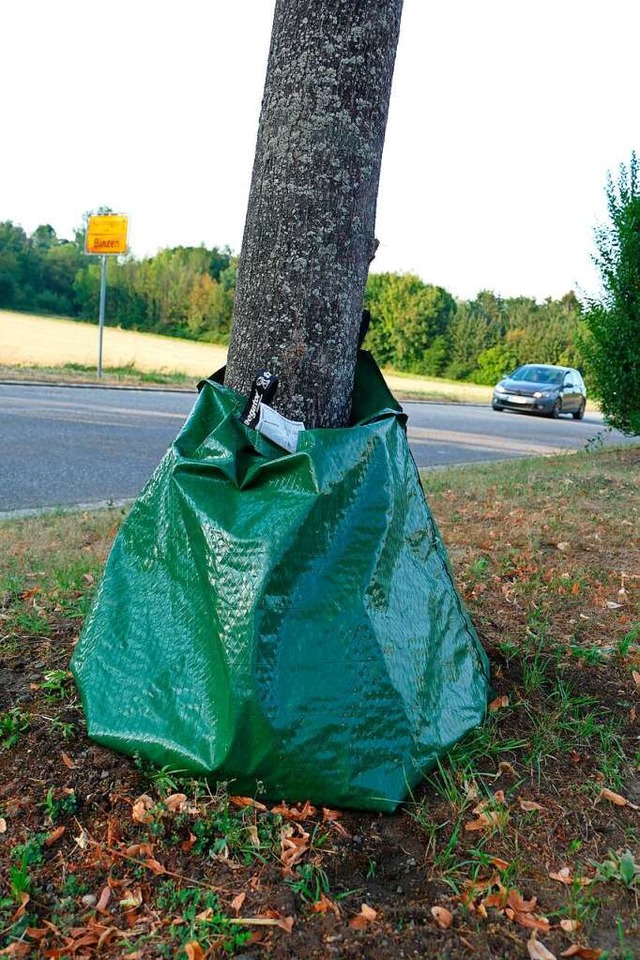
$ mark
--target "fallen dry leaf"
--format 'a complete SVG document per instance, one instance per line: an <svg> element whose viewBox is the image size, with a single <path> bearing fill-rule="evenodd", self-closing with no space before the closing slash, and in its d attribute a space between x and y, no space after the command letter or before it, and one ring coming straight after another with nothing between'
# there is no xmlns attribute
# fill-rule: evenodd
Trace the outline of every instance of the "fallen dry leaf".
<svg viewBox="0 0 640 960"><path fill-rule="evenodd" d="M308 819L316 814L317 810L307 800L302 807L290 806L283 802L279 805L272 807L270 812L273 814L279 814L286 819L297 821Z"/></svg>
<svg viewBox="0 0 640 960"><path fill-rule="evenodd" d="M153 815L149 812L154 805L154 802L150 796L143 794L134 801L132 808L132 819L136 822L144 824L153 822Z"/></svg>
<svg viewBox="0 0 640 960"><path fill-rule="evenodd" d="M509 704L509 698L506 694L495 699L489 703L488 708L489 712L494 712L500 709L506 708Z"/></svg>
<svg viewBox="0 0 640 960"><path fill-rule="evenodd" d="M500 813L494 810L484 810L476 820L465 823L465 832L481 831L495 826L499 824L501 819L509 815L504 812Z"/></svg>
<svg viewBox="0 0 640 960"><path fill-rule="evenodd" d="M566 885L573 885L573 877L569 867L564 867L556 872L551 872L548 874L549 878Z"/></svg>
<svg viewBox="0 0 640 960"><path fill-rule="evenodd" d="M237 916L246 898L246 892L242 891L234 897L231 903L231 908L236 915Z"/></svg>
<svg viewBox="0 0 640 960"><path fill-rule="evenodd" d="M527 949L531 960L557 960L556 956L541 942L534 938L530 938L527 942Z"/></svg>
<svg viewBox="0 0 640 960"><path fill-rule="evenodd" d="M525 913L530 913L534 911L537 904L537 898L533 897L531 900L525 901L516 889L511 889L508 894L507 903L510 907L518 912Z"/></svg>
<svg viewBox="0 0 640 960"><path fill-rule="evenodd" d="M505 915L511 920L528 929L531 929L537 932L547 933L550 929L550 924L546 917L538 917L530 913L522 913L507 906L504 911Z"/></svg>
<svg viewBox="0 0 640 960"><path fill-rule="evenodd" d="M499 764L499 771L500 775L507 773L508 774L516 778L516 772L512 764L506 761L501 761Z"/></svg>
<svg viewBox="0 0 640 960"><path fill-rule="evenodd" d="M184 944L183 948L188 960L204 960L205 955L203 949L197 940Z"/></svg>
<svg viewBox="0 0 640 960"><path fill-rule="evenodd" d="M62 751L61 756L63 764L69 769L75 769L76 765L72 759L70 758L68 754Z"/></svg>
<svg viewBox="0 0 640 960"><path fill-rule="evenodd" d="M489 862L499 870L502 871L506 870L510 866L510 862L498 857L492 857Z"/></svg>
<svg viewBox="0 0 640 960"><path fill-rule="evenodd" d="M267 807L263 804L250 797L234 796L230 796L228 801L237 806L244 807L252 807L263 812L267 810Z"/></svg>
<svg viewBox="0 0 640 960"><path fill-rule="evenodd" d="M5 833L7 830L7 823L5 818L0 818L0 833Z"/></svg>
<svg viewBox="0 0 640 960"><path fill-rule="evenodd" d="M518 802L521 809L525 812L542 811L545 809L542 805L538 803L533 801L529 801L518 798Z"/></svg>
<svg viewBox="0 0 640 960"><path fill-rule="evenodd" d="M640 672L633 670L632 672L632 676L634 681L636 685L640 685Z"/></svg>
<svg viewBox="0 0 640 960"><path fill-rule="evenodd" d="M472 832L485 830L490 826L489 821L483 813L480 817L472 821L465 823L465 832Z"/></svg>
<svg viewBox="0 0 640 960"><path fill-rule="evenodd" d="M109 913L106 909L107 904L110 899L111 895L111 889L109 886L105 886L102 891L99 899L96 904L95 910L103 914Z"/></svg>
<svg viewBox="0 0 640 960"><path fill-rule="evenodd" d="M582 960L598 960L602 955L604 951L600 949L595 948L581 947L575 944L574 944L560 954L561 957L578 957Z"/></svg>
<svg viewBox="0 0 640 960"><path fill-rule="evenodd" d="M295 836L288 832L283 831L281 838L281 860L287 873L291 872L291 868L300 861L309 848L309 834L305 832L297 825L301 835ZM293 830L290 826L287 830Z"/></svg>
<svg viewBox="0 0 640 960"><path fill-rule="evenodd" d="M635 810L640 809L637 805L633 804L621 795L607 788L602 788L599 797L607 800L613 804L619 806L628 806Z"/></svg>
<svg viewBox="0 0 640 960"><path fill-rule="evenodd" d="M365 902L361 906L361 911L349 921L349 926L354 929L362 929L366 927L377 919L377 911L370 907Z"/></svg>
<svg viewBox="0 0 640 960"><path fill-rule="evenodd" d="M447 909L440 906L432 906L431 912L439 926L444 929L448 929L453 924L453 914Z"/></svg>
<svg viewBox="0 0 640 960"><path fill-rule="evenodd" d="M334 913L336 917L340 918L340 912L337 905L322 892L320 899L314 903L313 908L314 912L325 913L329 911Z"/></svg>
<svg viewBox="0 0 640 960"><path fill-rule="evenodd" d="M154 874L159 875L166 873L166 869L157 859L153 858L148 858L144 861L144 865L154 873Z"/></svg>
<svg viewBox="0 0 640 960"><path fill-rule="evenodd" d="M19 958L27 957L32 951L32 945L22 942L16 941L0 951L0 956Z"/></svg>
<svg viewBox="0 0 640 960"><path fill-rule="evenodd" d="M66 826L60 826L55 829L49 834L47 836L44 842L44 846L48 847L52 845L59 839L63 836L66 831Z"/></svg>
<svg viewBox="0 0 640 960"><path fill-rule="evenodd" d="M565 919L560 920L560 926L563 931L569 933L575 932L579 929L580 925L579 921L574 920L565 918Z"/></svg>
<svg viewBox="0 0 640 960"><path fill-rule="evenodd" d="M164 803L165 807L171 812L177 813L182 812L187 800L187 796L183 793L176 793L165 798Z"/></svg>

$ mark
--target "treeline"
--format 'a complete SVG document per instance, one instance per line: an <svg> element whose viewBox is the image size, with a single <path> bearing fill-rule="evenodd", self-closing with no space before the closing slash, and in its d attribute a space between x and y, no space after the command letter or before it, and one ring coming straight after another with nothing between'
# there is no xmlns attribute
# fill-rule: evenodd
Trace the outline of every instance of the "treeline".
<svg viewBox="0 0 640 960"><path fill-rule="evenodd" d="M373 319L365 343L381 364L406 372L490 384L522 362L554 362L582 366L575 338L581 322L581 306L572 291L559 300L547 299L543 304L526 297L504 299L486 290L470 301L457 300L444 289L407 274L372 274L367 283L365 303ZM200 247L165 248L152 258L108 258L105 322L125 328L222 343L228 343L235 290L237 259L230 250ZM0 307L95 321L99 310L100 260L84 255L84 232L80 228L72 241L60 239L50 225L39 226L31 235L9 221L0 224Z"/></svg>

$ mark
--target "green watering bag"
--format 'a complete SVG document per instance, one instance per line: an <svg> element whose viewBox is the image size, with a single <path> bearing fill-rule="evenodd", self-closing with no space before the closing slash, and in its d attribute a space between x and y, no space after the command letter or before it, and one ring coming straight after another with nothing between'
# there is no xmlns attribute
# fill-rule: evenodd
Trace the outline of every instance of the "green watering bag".
<svg viewBox="0 0 640 960"><path fill-rule="evenodd" d="M389 811L404 799L442 753L484 718L489 688L487 659L454 585L443 544L427 506L406 437L405 418L370 355L360 351L355 382L352 427L302 431L296 453L288 453L238 419L246 398L210 379L204 382L188 420L141 494L119 532L71 664L82 698L91 738L121 753L136 753L156 764L232 782L233 793L253 794L259 781L268 798Z"/></svg>

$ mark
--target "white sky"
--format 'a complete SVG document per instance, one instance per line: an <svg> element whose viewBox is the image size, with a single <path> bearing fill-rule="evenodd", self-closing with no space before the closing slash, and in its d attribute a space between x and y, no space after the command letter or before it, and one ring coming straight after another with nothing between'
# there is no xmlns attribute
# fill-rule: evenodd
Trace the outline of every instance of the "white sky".
<svg viewBox="0 0 640 960"><path fill-rule="evenodd" d="M640 2L630 0L405 0L378 204L377 235L381 242L373 270L410 271L464 299L486 288L504 296L560 297L570 289L595 293L593 227L606 218L604 189L608 170L615 174L640 146L638 50ZM50 223L61 237L71 238L85 211L104 205L131 216L131 250L140 257L166 246L207 244L240 249L275 0L4 0L0 4L0 220L11 219L30 232L40 223Z"/></svg>

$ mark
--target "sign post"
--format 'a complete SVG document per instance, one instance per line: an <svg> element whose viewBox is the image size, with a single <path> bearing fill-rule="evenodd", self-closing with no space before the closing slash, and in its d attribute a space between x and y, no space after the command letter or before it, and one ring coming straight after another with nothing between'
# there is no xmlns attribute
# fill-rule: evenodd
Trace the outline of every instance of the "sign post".
<svg viewBox="0 0 640 960"><path fill-rule="evenodd" d="M95 215L88 218L87 229L85 237L85 253L101 256L101 273L99 311L99 333L97 374L100 379L102 375L102 353L106 292L106 265L108 256L121 255L127 252L128 217L121 215Z"/></svg>

